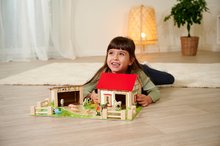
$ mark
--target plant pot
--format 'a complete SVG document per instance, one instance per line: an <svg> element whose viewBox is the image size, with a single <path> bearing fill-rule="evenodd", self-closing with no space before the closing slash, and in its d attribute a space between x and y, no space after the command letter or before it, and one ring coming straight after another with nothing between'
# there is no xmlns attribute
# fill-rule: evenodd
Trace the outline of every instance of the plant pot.
<svg viewBox="0 0 220 146"><path fill-rule="evenodd" d="M185 37L181 37L181 51L183 56L195 56L197 53L198 44L199 40L199 37L189 37L183 36Z"/></svg>

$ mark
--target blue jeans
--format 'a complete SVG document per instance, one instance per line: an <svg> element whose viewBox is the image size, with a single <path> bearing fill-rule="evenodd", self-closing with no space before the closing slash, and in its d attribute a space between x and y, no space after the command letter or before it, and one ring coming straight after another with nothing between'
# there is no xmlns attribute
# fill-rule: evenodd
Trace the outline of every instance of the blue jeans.
<svg viewBox="0 0 220 146"><path fill-rule="evenodd" d="M140 64L142 68L145 73L151 80L155 85L162 85L169 84L173 84L175 80L174 76L166 72L161 71L151 68L145 64Z"/></svg>

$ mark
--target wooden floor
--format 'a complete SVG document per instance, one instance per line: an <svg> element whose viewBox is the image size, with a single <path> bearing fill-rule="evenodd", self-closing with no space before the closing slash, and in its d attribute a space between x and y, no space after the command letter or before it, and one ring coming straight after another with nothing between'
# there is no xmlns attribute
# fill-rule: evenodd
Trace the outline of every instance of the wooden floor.
<svg viewBox="0 0 220 146"><path fill-rule="evenodd" d="M220 146L220 88L173 88L171 87L161 88L161 99L156 103L144 108L135 120L131 121L101 120L62 118L40 117L34 117L29 115L29 107L39 101L49 96L48 86L10 86L0 85L0 146L50 146L62 145L71 146L75 145L80 146L84 145L89 146L93 145L100 146L131 146L135 145L142 146L214 146ZM193 57L182 57L179 53L161 53L149 54L138 56L140 62L148 60L148 62L174 62L197 63L220 63L220 52L199 52L197 56ZM103 62L104 57L85 57L74 60L57 60L41 61L0 63L0 79L47 64L55 62Z"/></svg>

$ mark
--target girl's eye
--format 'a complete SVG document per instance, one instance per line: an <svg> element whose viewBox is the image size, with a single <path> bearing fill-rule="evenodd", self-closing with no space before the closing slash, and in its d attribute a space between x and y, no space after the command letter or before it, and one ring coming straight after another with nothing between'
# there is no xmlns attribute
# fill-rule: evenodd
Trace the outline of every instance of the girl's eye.
<svg viewBox="0 0 220 146"><path fill-rule="evenodd" d="M108 54L111 55L113 54L113 51L109 51Z"/></svg>
<svg viewBox="0 0 220 146"><path fill-rule="evenodd" d="M119 55L124 56L125 56L125 53L124 52L120 52Z"/></svg>

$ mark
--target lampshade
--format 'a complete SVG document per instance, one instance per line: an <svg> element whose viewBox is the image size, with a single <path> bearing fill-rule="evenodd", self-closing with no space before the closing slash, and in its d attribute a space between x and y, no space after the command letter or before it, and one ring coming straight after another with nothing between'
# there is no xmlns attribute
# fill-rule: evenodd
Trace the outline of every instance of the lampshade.
<svg viewBox="0 0 220 146"><path fill-rule="evenodd" d="M139 5L141 6L134 7L130 10L129 14L128 23L128 37L129 37L134 40L135 44L143 46L149 44L156 44L157 40L157 33L155 16L155 12L153 8L151 7L147 7L143 5Z"/></svg>

